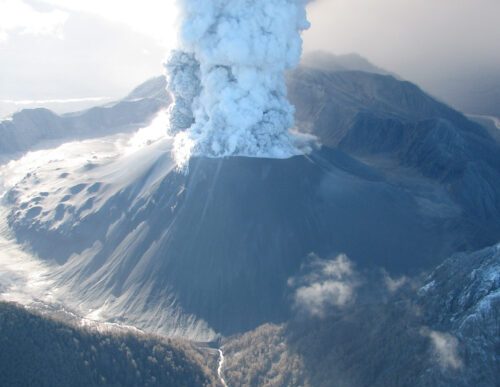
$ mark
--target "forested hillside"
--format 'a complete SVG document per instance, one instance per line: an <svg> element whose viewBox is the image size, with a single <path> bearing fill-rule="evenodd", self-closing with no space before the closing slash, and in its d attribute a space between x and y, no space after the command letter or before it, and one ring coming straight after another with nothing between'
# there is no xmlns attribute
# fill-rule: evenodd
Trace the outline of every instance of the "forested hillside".
<svg viewBox="0 0 500 387"><path fill-rule="evenodd" d="M0 386L8 387L23 386L71 387L114 386L169 386L176 387L217 386L216 380L204 364L208 355L189 344L147 335L120 330L115 333L108 329L103 330L96 327L79 327L56 321L26 310L14 304L0 303Z"/></svg>

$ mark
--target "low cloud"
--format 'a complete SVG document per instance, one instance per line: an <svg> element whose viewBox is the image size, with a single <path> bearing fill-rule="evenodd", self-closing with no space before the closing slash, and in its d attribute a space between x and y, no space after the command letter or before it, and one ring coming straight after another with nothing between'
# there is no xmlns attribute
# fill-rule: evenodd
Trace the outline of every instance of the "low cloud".
<svg viewBox="0 0 500 387"><path fill-rule="evenodd" d="M402 288L410 282L409 278L405 276L395 277L390 276L385 270L383 273L384 284L386 288L391 294L396 292Z"/></svg>
<svg viewBox="0 0 500 387"><path fill-rule="evenodd" d="M424 336L428 337L431 341L432 346L436 356L442 369L449 369L456 370L461 368L463 364L458 351L459 342L456 337L452 336L451 334L435 331L428 328L422 328L421 333Z"/></svg>
<svg viewBox="0 0 500 387"><path fill-rule="evenodd" d="M356 296L356 289L359 283L353 264L346 255L340 255L333 260L324 260L312 255L309 262L303 267L299 276L292 278L288 281L288 285L294 289L293 296L294 308L298 311L312 317L324 317L332 309L345 307L353 302Z"/></svg>

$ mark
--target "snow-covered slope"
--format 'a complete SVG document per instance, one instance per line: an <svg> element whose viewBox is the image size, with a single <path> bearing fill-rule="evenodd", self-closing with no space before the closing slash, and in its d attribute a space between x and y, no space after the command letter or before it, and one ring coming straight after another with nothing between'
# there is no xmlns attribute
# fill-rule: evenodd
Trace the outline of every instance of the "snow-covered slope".
<svg viewBox="0 0 500 387"><path fill-rule="evenodd" d="M30 152L20 159L2 166L0 171L4 188L3 205L8 208L13 201L23 201L19 208L8 217L18 232L17 239L21 241L23 233L32 246L31 252L46 259L46 264L36 264L36 260L24 270L29 263L29 255L23 255L10 234L10 230L3 228L4 245L11 247L0 267L0 272L11 281L5 283L3 298L14 301L30 302L29 292L18 288L32 287L31 301L39 302L63 302L84 317L97 320L106 319L133 324L153 331L208 341L215 335L206 325L177 308L167 289L156 296L156 303L149 302L147 293L148 279L143 277L122 292L113 291L117 284L103 283L102 275L114 275L117 271L132 271L133 265L126 268L121 260L134 253L133 246L144 242L137 229L126 229L130 234L125 241L107 240L118 220L113 213L125 220L130 209L142 205L160 179L174 169L175 165L169 156L171 140L164 137L165 114L161 113L153 123L145 129L134 134L121 134L97 139L66 143L54 149ZM89 262L104 248L114 250L117 261L106 263L93 277L99 284L91 284L90 272L98 269ZM41 278L33 278L34 267ZM120 194L128 189L127 197L121 198ZM117 196L123 201L110 204ZM96 222L89 226L88 219L92 219ZM137 190L130 193L130 186ZM66 266L59 266L67 260ZM146 221L140 227L146 227Z"/></svg>

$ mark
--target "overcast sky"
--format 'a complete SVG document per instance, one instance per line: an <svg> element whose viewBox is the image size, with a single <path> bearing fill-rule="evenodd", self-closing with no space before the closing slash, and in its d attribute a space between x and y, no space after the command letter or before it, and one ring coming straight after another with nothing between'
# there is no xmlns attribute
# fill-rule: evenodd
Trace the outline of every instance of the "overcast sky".
<svg viewBox="0 0 500 387"><path fill-rule="evenodd" d="M161 63L173 36L174 24L173 0L0 0L0 100L18 100L111 97L119 97L144 80L162 72ZM474 72L483 74L499 72L500 66L500 0L318 0L310 6L309 12L312 28L305 36L306 50L324 49L338 54L357 52L378 65L429 88L446 78L458 79Z"/></svg>
<svg viewBox="0 0 500 387"><path fill-rule="evenodd" d="M433 79L469 71L500 69L500 0L320 0L310 7L310 16L313 26L307 36L307 48L328 49L337 53L357 52L367 57L378 65L393 71L405 77L419 81L429 78Z"/></svg>

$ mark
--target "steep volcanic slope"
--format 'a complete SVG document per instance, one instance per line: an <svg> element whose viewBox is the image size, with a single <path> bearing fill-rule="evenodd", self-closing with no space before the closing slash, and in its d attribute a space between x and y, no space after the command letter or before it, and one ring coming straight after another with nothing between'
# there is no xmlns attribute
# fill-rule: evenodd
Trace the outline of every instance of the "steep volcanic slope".
<svg viewBox="0 0 500 387"><path fill-rule="evenodd" d="M227 340L224 344L226 359L225 378L229 384L255 386L372 386L497 386L500 369L499 333L500 287L500 246L495 246L469 254L461 254L448 259L427 278L423 287L415 287L416 283L393 295L385 303L355 304L343 309L332 309L326 317L306 320L298 319L286 325L265 325L254 331Z"/></svg>
<svg viewBox="0 0 500 387"><path fill-rule="evenodd" d="M98 150L102 145L85 146L66 144L64 155L46 153L47 162L23 169L24 158L8 166L2 174L21 177L9 188L10 224L18 239L54 265L54 279L61 288L78 292L87 308L105 318L122 319L148 329L206 339L214 336L213 330L227 334L249 329L268 321L281 321L289 316L287 279L297 273L304 258L312 251L326 258L344 251L363 268L382 266L393 273L413 273L433 266L452 252L497 241L500 227L496 215L500 186L496 164L498 147L478 126L421 92L416 86L382 75L348 71L332 73L304 68L290 75L290 95L297 107L299 129L317 134L326 145L310 155L283 160L236 158L190 160L189 175L177 172L169 155L170 139L160 140L136 150ZM164 80L159 78L138 89L138 99L163 95ZM382 121L359 126L364 113L382 117ZM457 173L428 173L428 168L441 165ZM429 124L427 132L421 124L434 120L442 125ZM102 143L115 144L115 139L103 139ZM427 141L422 141L421 133L429 133Z"/></svg>
<svg viewBox="0 0 500 387"><path fill-rule="evenodd" d="M460 211L439 187L421 179L412 192L397 186L380 174L339 151L324 148L309 155L283 160L247 158L210 159L198 158L191 161L188 174L177 172L168 155L168 140L162 140L131 154L114 158L94 156L91 162L70 163L64 158L32 169L10 190L9 199L14 208L8 220L19 240L26 243L43 258L58 262L61 266L56 272L56 281L78 291L79 297L96 309L103 305L111 309L103 312L130 318L136 324L183 334L199 334L204 328L197 319L205 320L216 331L229 333L252 328L266 321L280 321L288 316L287 279L295 274L309 253L314 252L325 258L343 251L363 267L382 266L393 272L409 273L430 267L468 238L460 229Z"/></svg>

